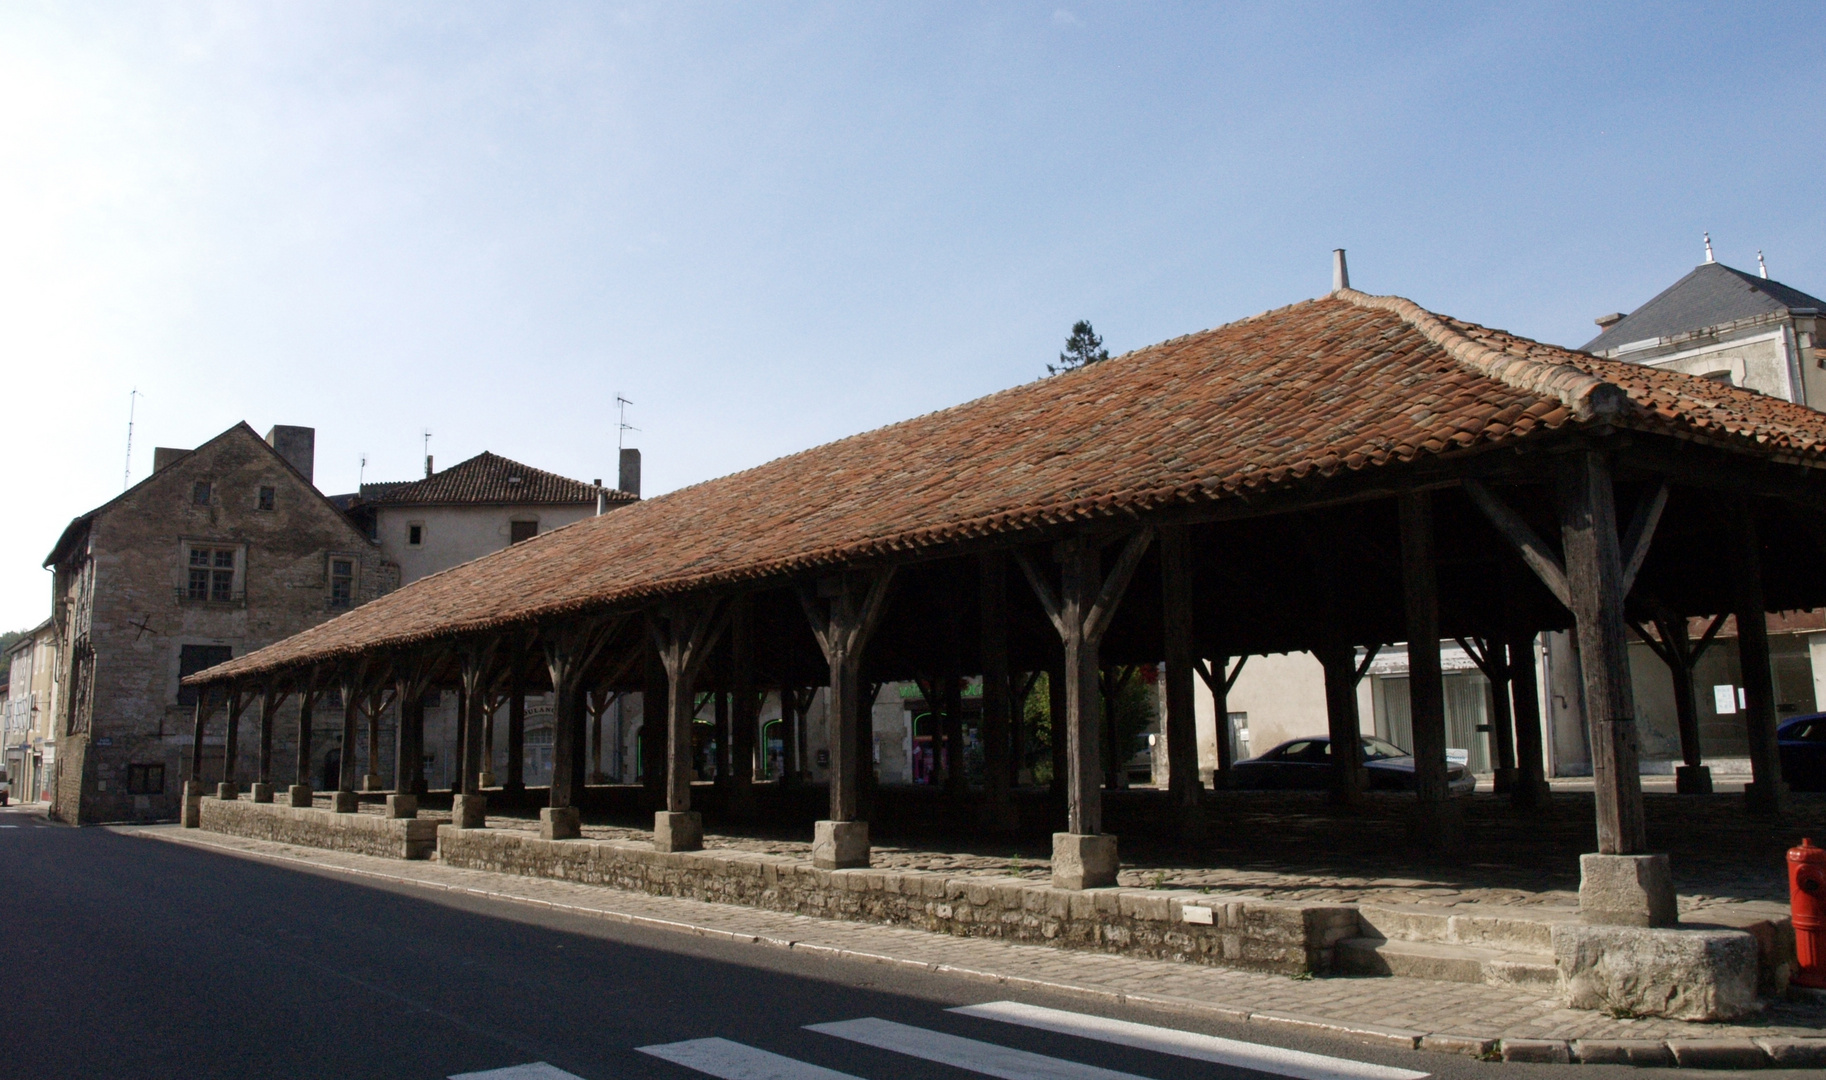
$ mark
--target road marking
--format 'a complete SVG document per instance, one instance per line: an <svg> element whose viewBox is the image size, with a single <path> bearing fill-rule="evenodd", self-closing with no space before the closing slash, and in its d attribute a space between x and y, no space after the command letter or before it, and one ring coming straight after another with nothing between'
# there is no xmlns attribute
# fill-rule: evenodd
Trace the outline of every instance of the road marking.
<svg viewBox="0 0 1826 1080"><path fill-rule="evenodd" d="M810 1025L806 1029L867 1045L1008 1080L1142 1080L1134 1075L874 1018Z"/></svg>
<svg viewBox="0 0 1826 1080"><path fill-rule="evenodd" d="M705 1038L668 1044L639 1047L639 1051L724 1080L857 1080L850 1075L721 1038Z"/></svg>
<svg viewBox="0 0 1826 1080"><path fill-rule="evenodd" d="M544 1062L535 1062L498 1069L453 1075L447 1080L582 1080L582 1078Z"/></svg>
<svg viewBox="0 0 1826 1080"><path fill-rule="evenodd" d="M1178 1030L1007 1001L955 1008L949 1012L1167 1054L1306 1080L1423 1080L1427 1073Z"/></svg>

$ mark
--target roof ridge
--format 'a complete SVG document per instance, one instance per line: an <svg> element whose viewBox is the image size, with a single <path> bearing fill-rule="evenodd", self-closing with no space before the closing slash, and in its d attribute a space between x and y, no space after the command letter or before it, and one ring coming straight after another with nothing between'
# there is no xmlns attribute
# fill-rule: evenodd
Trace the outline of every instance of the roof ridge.
<svg viewBox="0 0 1826 1080"><path fill-rule="evenodd" d="M1462 365L1513 388L1555 399L1566 405L1580 421L1613 416L1629 408L1629 396L1622 387L1572 366L1517 356L1486 346L1447 325L1438 316L1412 301L1398 296L1377 296L1346 288L1334 291L1331 295L1360 307L1387 311L1397 315Z"/></svg>

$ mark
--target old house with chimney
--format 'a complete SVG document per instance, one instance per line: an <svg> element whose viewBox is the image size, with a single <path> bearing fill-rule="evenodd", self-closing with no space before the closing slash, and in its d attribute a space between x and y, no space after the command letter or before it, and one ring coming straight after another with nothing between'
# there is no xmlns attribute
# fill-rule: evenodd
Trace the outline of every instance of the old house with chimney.
<svg viewBox="0 0 1826 1080"><path fill-rule="evenodd" d="M177 818L196 691L179 687L180 678L325 622L398 586L398 572L383 551L313 486L314 429L277 425L263 439L241 422L193 450L156 449L153 475L68 524L44 564L54 571L53 614L62 691L57 697L52 815L73 823ZM204 781L219 773L225 749L219 740L205 749ZM295 751L283 743L267 749L291 767ZM261 748L239 747L245 757Z"/></svg>

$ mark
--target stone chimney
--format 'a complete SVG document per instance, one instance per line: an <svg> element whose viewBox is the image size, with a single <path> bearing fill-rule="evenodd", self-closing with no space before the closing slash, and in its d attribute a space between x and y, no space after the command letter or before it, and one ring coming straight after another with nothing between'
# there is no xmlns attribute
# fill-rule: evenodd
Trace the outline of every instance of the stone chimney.
<svg viewBox="0 0 1826 1080"><path fill-rule="evenodd" d="M161 471L192 451L188 449L161 447L155 447L153 473Z"/></svg>
<svg viewBox="0 0 1826 1080"><path fill-rule="evenodd" d="M314 428L297 426L277 425L270 429L265 438L270 446L308 481L314 484Z"/></svg>
<svg viewBox="0 0 1826 1080"><path fill-rule="evenodd" d="M1602 330L1607 330L1612 326L1626 318L1623 313L1614 312L1597 317L1594 321L1597 326Z"/></svg>
<svg viewBox="0 0 1826 1080"><path fill-rule="evenodd" d="M636 497L640 496L641 472L641 451L635 448L625 448L620 451L618 489Z"/></svg>
<svg viewBox="0 0 1826 1080"><path fill-rule="evenodd" d="M425 458L425 477L428 478L434 474L433 461L433 455L427 454Z"/></svg>
<svg viewBox="0 0 1826 1080"><path fill-rule="evenodd" d="M1333 274L1333 293L1350 287L1345 249L1334 249Z"/></svg>

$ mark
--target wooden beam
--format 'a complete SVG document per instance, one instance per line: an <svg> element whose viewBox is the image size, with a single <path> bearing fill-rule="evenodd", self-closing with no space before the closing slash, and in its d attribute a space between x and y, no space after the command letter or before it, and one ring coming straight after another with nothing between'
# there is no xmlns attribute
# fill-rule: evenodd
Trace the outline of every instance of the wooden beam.
<svg viewBox="0 0 1826 1080"><path fill-rule="evenodd" d="M829 741L831 756L830 781L830 821L841 823L859 821L862 765L857 746L860 670L863 651L883 611L895 572L892 568L848 573L821 582L816 590L800 589L800 601L830 670Z"/></svg>
<svg viewBox="0 0 1826 1080"><path fill-rule="evenodd" d="M1656 529L1669 497L1669 483L1664 479L1649 497L1638 504L1621 545L1622 565L1622 592L1628 596L1649 551Z"/></svg>
<svg viewBox="0 0 1826 1080"><path fill-rule="evenodd" d="M1760 537L1752 507L1747 499L1739 497L1729 507L1730 530L1729 557L1733 591L1733 611L1737 628L1740 671L1745 697L1744 719L1753 779L1746 791L1746 803L1755 813L1774 814L1783 810L1784 794L1776 736L1776 715L1763 592Z"/></svg>
<svg viewBox="0 0 1826 1080"><path fill-rule="evenodd" d="M1477 480L1465 479L1462 485L1473 502L1503 537L1508 541L1555 599L1570 610L1571 605L1566 572L1560 560L1524 519Z"/></svg>
<svg viewBox="0 0 1826 1080"><path fill-rule="evenodd" d="M668 684L666 791L666 812L675 814L690 812L693 757L692 724L696 710L695 683L704 662L728 625L728 607L719 597L708 595L669 601L648 613L647 627L666 673Z"/></svg>
<svg viewBox="0 0 1826 1080"><path fill-rule="evenodd" d="M1193 686L1194 617L1192 603L1193 585L1189 534L1185 525L1164 526L1159 532L1163 613L1165 725L1171 802L1182 810L1192 810L1198 807L1202 787L1198 771L1198 754Z"/></svg>
<svg viewBox="0 0 1826 1080"><path fill-rule="evenodd" d="M1398 502L1403 588L1408 640L1410 698L1416 794L1421 803L1442 807L1449 795L1442 674L1439 645L1437 580L1434 566L1432 509L1430 492L1403 493ZM1430 838L1436 842L1448 839L1440 834Z"/></svg>

